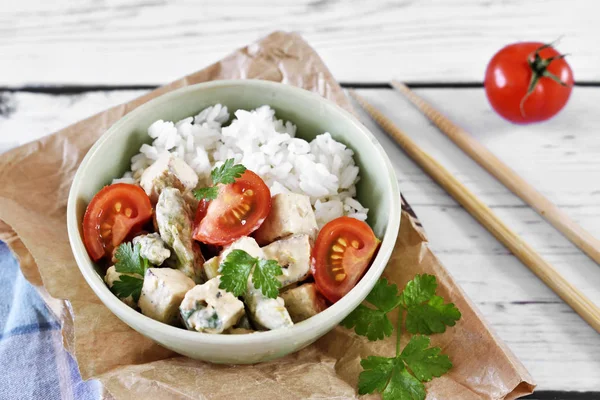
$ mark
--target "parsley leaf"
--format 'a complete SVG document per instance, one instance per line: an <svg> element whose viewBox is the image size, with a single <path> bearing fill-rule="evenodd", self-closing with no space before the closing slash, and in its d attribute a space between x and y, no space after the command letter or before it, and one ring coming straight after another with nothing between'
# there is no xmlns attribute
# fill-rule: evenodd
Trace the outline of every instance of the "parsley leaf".
<svg viewBox="0 0 600 400"><path fill-rule="evenodd" d="M425 399L426 394L423 382L429 381L434 377L439 377L448 371L452 366L448 356L442 355L440 347L430 347L430 339L422 334L412 337L400 355L392 358L372 356L360 361L364 372L360 373L358 386L359 394L368 394L376 391L382 394L384 400L394 400L401 399L420 400Z"/></svg>
<svg viewBox="0 0 600 400"><path fill-rule="evenodd" d="M452 304L444 304L444 299L434 294L437 287L436 278L432 275L423 274L415 276L413 280L409 281L402 293L401 297L401 301L404 307L407 311L406 324L407 330L411 333L419 333L428 334L445 332L447 326L454 326L456 322L461 316L459 310Z"/></svg>
<svg viewBox="0 0 600 400"><path fill-rule="evenodd" d="M433 296L435 295L435 291L437 287L437 284L435 276L426 274L417 275L410 281L406 285L402 293L402 303L406 306L416 305L429 300Z"/></svg>
<svg viewBox="0 0 600 400"><path fill-rule="evenodd" d="M200 188L194 190L193 193L197 200L215 200L218 196L218 189L217 184L230 184L234 183L236 179L241 177L246 170L246 168L241 164L234 164L234 159L227 159L221 166L213 169L211 173L212 186L208 187Z"/></svg>
<svg viewBox="0 0 600 400"><path fill-rule="evenodd" d="M361 365L364 370L359 376L359 394L367 394L377 391L381 393L384 400L420 400L425 399L426 394L424 385L407 370L402 359L398 357L390 358L371 356L366 359L361 360Z"/></svg>
<svg viewBox="0 0 600 400"><path fill-rule="evenodd" d="M374 356L370 356L361 360L360 364L364 371L359 374L358 393L362 395L372 393L375 391L382 392L385 390L388 381L393 370L396 366L396 358L390 358Z"/></svg>
<svg viewBox="0 0 600 400"><path fill-rule="evenodd" d="M407 332L430 334L445 331L447 326L454 326L461 315L453 303L445 304L442 297L435 295L437 284L436 277L425 274L416 276L407 283L401 294L396 285L381 277L363 302L340 323L347 328L353 328L358 335L366 336L370 340L379 340L392 335L393 326L387 314L393 311L398 310L396 338L396 356L390 358L374 356L361 360L362 371L359 376L358 390L360 394L380 392L384 400L425 400L426 393L423 383L446 373L452 366L448 356L441 354L440 347L430 347L430 339L423 335L414 335L401 352L401 331L404 321Z"/></svg>
<svg viewBox="0 0 600 400"><path fill-rule="evenodd" d="M452 303L448 304L444 304L444 299L439 296L433 296L428 302L408 307L407 309L406 328L410 333L421 333L428 334L445 332L447 326L454 326L457 320L461 318L461 313Z"/></svg>
<svg viewBox="0 0 600 400"><path fill-rule="evenodd" d="M244 251L242 250L232 250L227 256L220 266L221 278L219 287L231 293L235 296L242 296L247 290L249 276L253 268L256 263L256 259Z"/></svg>
<svg viewBox="0 0 600 400"><path fill-rule="evenodd" d="M365 301L376 307L376 309L371 308L361 304L342 321L343 326L350 329L355 327L355 332L361 336L365 336L372 341L383 339L392 334L393 327L387 316L388 313L398 306L400 299L398 295L398 290L395 284L390 285L386 279L379 279Z"/></svg>
<svg viewBox="0 0 600 400"><path fill-rule="evenodd" d="M220 266L221 280L219 287L231 293L236 296L240 296L246 293L248 286L248 279L252 272L252 282L256 289L260 289L263 295L269 298L277 298L281 284L276 278L276 276L282 275L282 270L275 260L264 260L253 257L243 250L236 249L230 252Z"/></svg>
<svg viewBox="0 0 600 400"><path fill-rule="evenodd" d="M427 336L421 335L417 335L412 337L401 353L400 357L407 365L416 377L422 381L429 381L434 377L439 377L448 371L452 367L452 363L447 355L440 354L442 350L438 347L430 347L430 340Z"/></svg>
<svg viewBox="0 0 600 400"><path fill-rule="evenodd" d="M397 307L400 297L398 294L398 289L396 284L389 284L387 279L383 278L378 280L371 291L367 296L366 301L383 310L390 311Z"/></svg>
<svg viewBox="0 0 600 400"><path fill-rule="evenodd" d="M366 336L371 341L383 339L387 336L391 336L393 329L393 327L385 312L380 310L374 310L361 304L353 311L341 322L342 326L350 329L354 328L357 335Z"/></svg>
<svg viewBox="0 0 600 400"><path fill-rule="evenodd" d="M143 279L133 276L125 275L121 275L118 280L114 281L113 285L110 289L116 296L123 299L132 296L135 303L137 303L139 299L143 285Z"/></svg>
<svg viewBox="0 0 600 400"><path fill-rule="evenodd" d="M234 159L227 159L224 164L219 167L215 168L211 171L211 177L213 185L222 184L231 184L235 182L235 179L240 178L246 169L243 165L239 164L234 165Z"/></svg>
<svg viewBox="0 0 600 400"><path fill-rule="evenodd" d="M392 373L391 379L383 393L383 400L424 400L426 397L426 393L424 385L417 379L405 368L395 368Z"/></svg>
<svg viewBox="0 0 600 400"><path fill-rule="evenodd" d="M206 187L193 190L193 194L197 200L207 199L208 200L215 200L218 196L218 187L214 186L210 186L212 187Z"/></svg>
<svg viewBox="0 0 600 400"><path fill-rule="evenodd" d="M283 274L281 267L275 260L261 260L258 260L258 262L253 272L252 279L255 288L260 289L265 296L269 298L277 298L281 284L281 282L275 277Z"/></svg>
<svg viewBox="0 0 600 400"><path fill-rule="evenodd" d="M126 273L144 275L149 266L148 260L142 257L140 253L141 246L138 244L134 247L130 242L119 244L115 253L115 257L117 261L115 264L115 270L120 273Z"/></svg>
<svg viewBox="0 0 600 400"><path fill-rule="evenodd" d="M119 244L115 254L116 261L115 266L115 271L121 274L118 280L114 281L111 290L118 298L126 298L131 295L136 303L140 296L143 284L143 278L147 269L150 267L148 260L144 258L140 255L140 245L133 246L130 242ZM126 274L136 274L142 277L131 276Z"/></svg>

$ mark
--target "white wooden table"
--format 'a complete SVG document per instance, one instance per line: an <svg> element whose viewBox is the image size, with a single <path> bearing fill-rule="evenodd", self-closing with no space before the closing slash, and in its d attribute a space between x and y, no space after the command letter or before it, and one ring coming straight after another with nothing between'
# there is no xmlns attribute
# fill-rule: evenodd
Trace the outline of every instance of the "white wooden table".
<svg viewBox="0 0 600 400"><path fill-rule="evenodd" d="M358 92L383 111L450 170L593 301L600 305L600 266L590 260L535 213L456 148L398 94L380 84L395 78L412 83L418 93L470 132L595 236L600 237L600 58L597 42L600 32L593 0L530 0L526 2L482 0L394 1L376 0L356 2L325 0L265 1L253 7L244 1L174 2L148 0L82 1L78 2L22 0L3 5L0 15L0 152L52 132L89 115L142 94L147 89L206 66L234 49L276 29L297 30L315 47L338 80L350 87L358 87ZM600 398L600 336L594 331L403 154L395 144L362 113L364 123L379 137L394 163L403 193L425 225L435 252L495 329L535 377L539 392L530 398ZM491 110L480 84L487 61L502 45L521 40L550 41L565 34L558 48L568 53L578 85L564 111L550 122L519 127L505 122ZM565 391L584 391L597 393L577 394Z"/></svg>

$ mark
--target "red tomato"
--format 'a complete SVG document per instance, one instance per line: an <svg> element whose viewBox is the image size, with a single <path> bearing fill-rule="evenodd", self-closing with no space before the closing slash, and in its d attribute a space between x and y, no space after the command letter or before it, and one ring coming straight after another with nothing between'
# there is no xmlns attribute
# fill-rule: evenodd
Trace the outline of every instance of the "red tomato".
<svg viewBox="0 0 600 400"><path fill-rule="evenodd" d="M508 45L495 54L487 66L485 77L485 89L487 97L495 111L504 118L515 123L524 124L547 120L559 112L567 102L571 93L574 81L572 70L562 55L549 45L537 42L524 42Z"/></svg>
<svg viewBox="0 0 600 400"><path fill-rule="evenodd" d="M141 229L146 222L150 220L153 212L150 200L144 191L138 186L130 184L119 183L106 186L97 193L87 207L83 221L83 232L84 242L89 255L95 262L105 256L110 257L114 249L125 240L129 234L134 234Z"/></svg>
<svg viewBox="0 0 600 400"><path fill-rule="evenodd" d="M271 206L271 196L269 188L259 176L250 170L246 170L243 175L232 184L224 185L219 185L219 191L217 199L209 201L203 199L199 205L196 214L194 226L193 238L203 243L222 246L229 244L239 238L250 234L260 227L270 212Z"/></svg>
<svg viewBox="0 0 600 400"><path fill-rule="evenodd" d="M348 217L341 217L327 223L320 231L312 252L311 263L315 282L320 292L329 300L335 303L352 289L358 282L369 265L372 258L380 243L369 226L364 222Z"/></svg>

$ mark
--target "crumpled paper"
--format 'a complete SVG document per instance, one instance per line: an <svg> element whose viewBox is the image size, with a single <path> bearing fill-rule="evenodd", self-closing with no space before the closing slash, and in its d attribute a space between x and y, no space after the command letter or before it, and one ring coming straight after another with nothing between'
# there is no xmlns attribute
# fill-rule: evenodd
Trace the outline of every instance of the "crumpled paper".
<svg viewBox="0 0 600 400"><path fill-rule="evenodd" d="M131 329L115 317L92 292L81 275L70 250L66 227L66 207L68 190L79 163L97 138L122 116L141 104L168 91L191 84L218 79L262 79L282 82L317 92L352 112L350 103L317 54L296 34L276 32L206 68L127 103L107 110L46 137L3 154L0 160L0 235L18 257L24 275L38 290L48 306L61 322L65 348L76 358L83 379L98 379L103 385L105 398L124 399L150 398L155 399L193 398L206 399L243 399L358 398L356 391L361 358L371 355L393 356L395 349L394 337L372 343L342 327L337 327L314 344L296 353L275 361L256 365L215 365L186 358L163 348ZM439 283L438 293L456 305L462 313L462 319L445 333L432 336L432 343L449 355L454 365L449 373L426 384L429 399L514 399L533 392L533 380L520 362L486 324L479 313L430 250L426 237L415 215L403 200L402 223L395 250L383 275L402 288L415 274L426 273L435 275ZM402 344L407 343L409 336L402 336Z"/></svg>

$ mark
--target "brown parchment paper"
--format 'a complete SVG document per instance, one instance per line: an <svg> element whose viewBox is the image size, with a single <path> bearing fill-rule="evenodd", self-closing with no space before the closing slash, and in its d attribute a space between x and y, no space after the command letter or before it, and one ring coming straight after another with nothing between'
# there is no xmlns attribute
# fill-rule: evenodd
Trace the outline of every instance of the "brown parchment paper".
<svg viewBox="0 0 600 400"><path fill-rule="evenodd" d="M361 358L370 355L393 355L395 350L394 338L372 343L341 327L336 328L314 344L280 360L251 366L215 365L186 358L162 348L131 329L115 317L96 297L80 274L71 252L66 231L66 202L73 175L86 152L102 133L122 116L141 104L163 93L183 86L216 79L261 79L284 82L317 92L352 112L350 103L317 54L296 34L276 32L206 68L127 103L107 110L35 142L27 144L0 156L0 240L6 241L18 258L24 275L38 290L48 306L62 323L65 348L76 358L82 377L102 381L105 398L120 399L248 399L355 398ZM513 399L533 392L533 380L523 366L486 324L479 313L430 250L423 229L407 204L403 201L402 222L395 250L384 275L401 287L417 273L435 274L439 283L438 293L456 304L463 315L457 326L431 338L452 359L454 367L448 374L427 384L428 399Z"/></svg>

